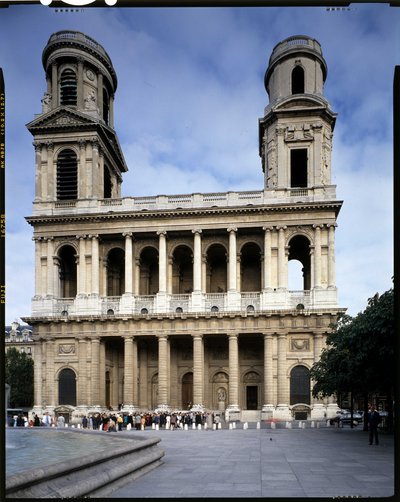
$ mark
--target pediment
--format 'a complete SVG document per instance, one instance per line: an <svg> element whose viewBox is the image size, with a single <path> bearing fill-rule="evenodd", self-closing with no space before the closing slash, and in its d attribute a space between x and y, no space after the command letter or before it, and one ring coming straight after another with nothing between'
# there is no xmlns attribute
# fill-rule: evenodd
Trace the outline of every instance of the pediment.
<svg viewBox="0 0 400 502"><path fill-rule="evenodd" d="M32 132L44 129L71 128L75 128L85 126L95 126L98 122L85 114L63 107L51 111L41 115L29 123L27 125L28 130Z"/></svg>

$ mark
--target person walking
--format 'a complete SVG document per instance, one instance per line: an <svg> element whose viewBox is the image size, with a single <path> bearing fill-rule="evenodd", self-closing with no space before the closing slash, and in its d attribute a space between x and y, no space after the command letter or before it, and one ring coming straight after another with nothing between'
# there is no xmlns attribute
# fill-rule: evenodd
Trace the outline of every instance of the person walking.
<svg viewBox="0 0 400 502"><path fill-rule="evenodd" d="M379 444L378 435L378 427L381 422L381 417L379 413L374 405L372 405L370 411L368 415L369 437L369 445L373 445L373 440L375 440L375 444L377 445Z"/></svg>

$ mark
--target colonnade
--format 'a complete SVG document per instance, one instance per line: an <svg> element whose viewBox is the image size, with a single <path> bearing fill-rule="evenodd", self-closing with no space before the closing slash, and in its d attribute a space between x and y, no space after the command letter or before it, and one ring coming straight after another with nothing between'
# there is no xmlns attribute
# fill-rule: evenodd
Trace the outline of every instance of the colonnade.
<svg viewBox="0 0 400 502"><path fill-rule="evenodd" d="M77 406L105 406L106 342L100 337L77 337L66 340L60 345L55 344L55 337L39 339L35 348L34 371L35 406L41 407L44 401L47 406L53 407L59 404L56 391L59 371L66 367L74 370L77 376ZM287 333L271 332L262 334L263 342L263 395L259 398L265 406L287 406L290 400L289 385L289 367L294 361L288 359L288 351ZM146 348L141 348L139 355L138 347L141 337L128 335L123 336L123 391L120 397L127 408L150 407L149 397L147 385L149 376L148 372ZM180 335L157 334L158 356L158 405L171 405L171 379L170 354L171 341ZM192 334L193 360L192 364L193 380L193 403L209 406L210 395L205 396L205 381L206 377L204 341L206 335ZM238 408L240 404L240 371L239 332L226 333L228 350L227 372L229 376L228 389L228 407ZM308 366L319 360L324 343L324 334L317 332L312 334L313 357L306 356ZM76 361L60 365L60 359L68 360L69 355ZM143 394L147 394L147 400L143 398ZM58 354L54 351L58 345Z"/></svg>
<svg viewBox="0 0 400 502"><path fill-rule="evenodd" d="M263 227L264 235L264 244L262 260L262 289L266 291L275 289L282 290L287 288L288 276L288 262L289 248L286 244L288 230L285 225L275 227ZM68 243L76 249L77 279L77 294L99 295L101 263L104 258L99 256L99 243L101 238L97 233L87 235L78 235ZM59 258L56 253L61 244L53 237L35 237L35 263L36 279L35 296L59 296ZM134 256L134 244L135 238L133 232L123 232L125 257L125 294L138 296L140 279L140 259ZM195 293L206 293L206 258L203 252L202 229L193 229L193 291ZM172 286L172 269L167 250L167 241L168 235L166 231L158 231L158 241L159 281L158 290L159 294L170 294ZM227 283L229 292L237 292L240 288L238 268L240 257L237 245L237 228L228 227ZM314 244L309 246L311 258L311 287L321 288L321 273L322 253L321 232L325 225L313 225ZM328 235L327 256L327 277L328 287L335 287L335 224L326 225ZM107 296L105 292L105 277L103 283L103 295ZM273 253L278 257L273 259Z"/></svg>

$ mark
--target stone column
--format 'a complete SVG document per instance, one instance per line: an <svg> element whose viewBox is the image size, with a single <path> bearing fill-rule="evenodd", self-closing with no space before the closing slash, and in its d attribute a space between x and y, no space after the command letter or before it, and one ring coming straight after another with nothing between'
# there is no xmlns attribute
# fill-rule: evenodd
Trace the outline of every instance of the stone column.
<svg viewBox="0 0 400 502"><path fill-rule="evenodd" d="M124 378L123 399L124 407L128 407L132 406L134 402L133 397L133 368L134 364L133 357L133 337L129 336L124 338Z"/></svg>
<svg viewBox="0 0 400 502"><path fill-rule="evenodd" d="M103 75L100 71L98 74L97 87L97 105L99 112L100 117L104 116L103 115Z"/></svg>
<svg viewBox="0 0 400 502"><path fill-rule="evenodd" d="M102 343L100 339L99 353L100 352L99 375L99 398L100 404L101 406L105 406L105 376L106 364L105 343ZM111 398L112 400L112 395Z"/></svg>
<svg viewBox="0 0 400 502"><path fill-rule="evenodd" d="M273 365L273 338L272 334L265 334L264 337L264 406L269 405L273 405L274 401L274 394Z"/></svg>
<svg viewBox="0 0 400 502"><path fill-rule="evenodd" d="M75 236L79 241L79 261L77 282L78 290L78 294L86 294L86 258L85 254L86 250L86 235Z"/></svg>
<svg viewBox="0 0 400 502"><path fill-rule="evenodd" d="M272 288L272 253L271 248L272 238L271 234L272 228L270 227L263 227L264 232L264 290L268 290Z"/></svg>
<svg viewBox="0 0 400 502"><path fill-rule="evenodd" d="M229 270L228 277L228 287L229 291L237 291L237 257L236 240L236 236L237 228L233 228L228 228L229 238L229 263L228 272Z"/></svg>
<svg viewBox="0 0 400 502"><path fill-rule="evenodd" d="M42 358L43 342L40 337L35 343L34 354L34 408L41 408L43 403L43 395L42 391L43 379L42 368L43 360Z"/></svg>
<svg viewBox="0 0 400 502"><path fill-rule="evenodd" d="M78 191L79 195L84 196L90 195L83 191L83 188L86 184L86 180L84 179L87 175L86 166L86 153L87 141L84 139L79 139L78 144L79 142L79 155L78 176L79 180L78 185Z"/></svg>
<svg viewBox="0 0 400 502"><path fill-rule="evenodd" d="M194 235L194 250L193 273L193 292L201 292L202 288L202 271L201 248L201 230L196 229L192 231Z"/></svg>
<svg viewBox="0 0 400 502"><path fill-rule="evenodd" d="M82 110L84 106L83 87L83 62L84 62L83 58L79 57L78 56L78 61L77 82L77 107Z"/></svg>
<svg viewBox="0 0 400 502"><path fill-rule="evenodd" d="M283 405L287 406L289 401L288 396L288 389L286 371L286 367L287 339L286 334L278 334L278 360L277 377L278 375L277 387L278 395L277 394L278 407Z"/></svg>
<svg viewBox="0 0 400 502"><path fill-rule="evenodd" d="M55 393L54 393L56 382L55 383L54 366L54 338L50 338L45 341L46 351L46 376L47 398L47 406L54 407L55 405Z"/></svg>
<svg viewBox="0 0 400 502"><path fill-rule="evenodd" d="M114 96L112 95L110 95L109 100L109 126L112 128L114 128Z"/></svg>
<svg viewBox="0 0 400 502"><path fill-rule="evenodd" d="M148 382L147 384L148 376L148 370L147 372L148 365L147 348L146 346L142 346L139 352L139 401L139 408L149 408L150 403L148 401Z"/></svg>
<svg viewBox="0 0 400 502"><path fill-rule="evenodd" d="M140 258L135 258L135 264L134 283L135 284L134 293L137 297L138 296L140 291Z"/></svg>
<svg viewBox="0 0 400 502"><path fill-rule="evenodd" d="M104 195L103 189L101 194L97 192L99 192L99 173L100 149L98 139L93 137L92 142L92 177L86 175L86 170L82 170L85 174L87 187L86 190L87 197L92 199L99 198Z"/></svg>
<svg viewBox="0 0 400 502"><path fill-rule="evenodd" d="M285 232L286 226L278 227L277 228L279 232L278 237L278 289L283 289L287 287L286 268L285 262L286 258L285 245Z"/></svg>
<svg viewBox="0 0 400 502"><path fill-rule="evenodd" d="M77 338L78 352L78 369L79 373L78 377L77 394L77 406L88 406L89 402L87 392L87 340L83 338Z"/></svg>
<svg viewBox="0 0 400 502"><path fill-rule="evenodd" d="M132 277L133 254L132 251L132 232L127 232L122 234L125 236L125 294L132 295L133 290Z"/></svg>
<svg viewBox="0 0 400 502"><path fill-rule="evenodd" d="M314 257L314 288L321 288L321 231L322 225L312 225L315 230L315 234Z"/></svg>
<svg viewBox="0 0 400 502"><path fill-rule="evenodd" d="M92 243L92 265L91 263L92 271L92 294L99 295L100 288L99 279L99 235L91 235Z"/></svg>
<svg viewBox="0 0 400 502"><path fill-rule="evenodd" d="M92 391L91 389L92 399L92 405L96 406L100 406L100 395L99 391L100 383L100 338L93 338L91 341L91 383Z"/></svg>
<svg viewBox="0 0 400 502"><path fill-rule="evenodd" d="M33 144L35 151L35 201L41 201L43 196L42 191L42 154L41 156L42 148L42 143L34 141Z"/></svg>
<svg viewBox="0 0 400 502"><path fill-rule="evenodd" d="M166 293L167 279L167 259L166 236L166 231L160 231L156 233L159 235L159 293Z"/></svg>
<svg viewBox="0 0 400 502"><path fill-rule="evenodd" d="M168 388L169 384L168 371L168 338L165 334L158 337L158 401L158 405L168 405Z"/></svg>
<svg viewBox="0 0 400 502"><path fill-rule="evenodd" d="M329 231L328 238L328 287L333 288L335 287L336 283L335 257L335 230L336 224L331 224L333 225L328 225L328 233Z"/></svg>
<svg viewBox="0 0 400 502"><path fill-rule="evenodd" d="M204 354L203 335L193 335L193 404L203 404L204 396Z"/></svg>
<svg viewBox="0 0 400 502"><path fill-rule="evenodd" d="M33 237L32 239L35 243L35 296L40 296L43 294L41 284L41 242L42 238L38 237Z"/></svg>
<svg viewBox="0 0 400 502"><path fill-rule="evenodd" d="M58 93L58 71L57 64L55 61L51 63L52 77L52 109L56 108L59 106Z"/></svg>
<svg viewBox="0 0 400 502"><path fill-rule="evenodd" d="M323 401L317 397L312 397L313 409L312 407L311 418L316 419L324 419L324 413L326 409L324 406ZM316 363L320 358L324 342L322 333L314 333L314 363ZM310 383L311 385L311 392L315 383L312 379Z"/></svg>
<svg viewBox="0 0 400 502"><path fill-rule="evenodd" d="M54 201L57 197L57 192L55 184L57 177L56 171L53 158L54 154L54 144L51 140L46 142L47 156L47 173L45 169L43 179L44 185L42 194L46 200L50 201Z"/></svg>
<svg viewBox="0 0 400 502"><path fill-rule="evenodd" d="M54 250L53 252L54 244L54 239L54 237L47 238L47 296L54 296L54 267L53 258Z"/></svg>
<svg viewBox="0 0 400 502"><path fill-rule="evenodd" d="M238 392L239 374L239 362L238 339L238 333L229 334L229 407L239 408L239 396Z"/></svg>

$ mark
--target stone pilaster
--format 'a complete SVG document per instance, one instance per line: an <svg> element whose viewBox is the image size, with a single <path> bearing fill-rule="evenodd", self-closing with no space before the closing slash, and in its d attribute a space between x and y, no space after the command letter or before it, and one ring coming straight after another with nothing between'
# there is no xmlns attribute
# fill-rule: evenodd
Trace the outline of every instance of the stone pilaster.
<svg viewBox="0 0 400 502"><path fill-rule="evenodd" d="M54 363L54 339L50 338L47 339L45 344L46 350L46 381L47 407L55 407L55 386Z"/></svg>
<svg viewBox="0 0 400 502"><path fill-rule="evenodd" d="M315 230L314 237L314 288L321 288L321 231L322 225L312 225Z"/></svg>
<svg viewBox="0 0 400 502"><path fill-rule="evenodd" d="M264 337L264 406L273 405L274 398L274 394L273 365L273 334L265 334Z"/></svg>
<svg viewBox="0 0 400 502"><path fill-rule="evenodd" d="M47 287L46 296L50 297L54 297L54 265L53 261L54 247L54 239L54 237L47 238Z"/></svg>
<svg viewBox="0 0 400 502"><path fill-rule="evenodd" d="M285 238L285 234L286 226L277 227L279 233L278 234L278 289L283 289L287 288L287 277L286 270L287 272L286 261Z"/></svg>
<svg viewBox="0 0 400 502"><path fill-rule="evenodd" d="M202 280L201 259L201 230L196 229L192 231L194 235L194 250L193 273L193 292L200 293L202 289L201 278Z"/></svg>
<svg viewBox="0 0 400 502"><path fill-rule="evenodd" d="M132 275L133 256L132 247L132 232L127 232L122 234L125 238L125 294L132 295L133 290Z"/></svg>
<svg viewBox="0 0 400 502"><path fill-rule="evenodd" d="M124 338L124 376L123 399L124 407L129 407L134 404L133 393L133 386L134 382L133 369L134 365L133 356L133 338L130 336Z"/></svg>
<svg viewBox="0 0 400 502"><path fill-rule="evenodd" d="M43 359L42 355L43 347L43 343L42 339L37 339L39 340L35 340L34 359L34 407L41 410L43 403L42 384L43 386L43 375L42 371Z"/></svg>
<svg viewBox="0 0 400 502"><path fill-rule="evenodd" d="M228 290L233 292L237 291L237 253L236 236L237 228L230 227L232 228L228 228L229 238L229 255L228 278Z"/></svg>
<svg viewBox="0 0 400 502"><path fill-rule="evenodd" d="M203 335L193 335L193 400L194 404L203 405L204 397L204 354Z"/></svg>
<svg viewBox="0 0 400 502"><path fill-rule="evenodd" d="M86 292L86 259L85 255L86 249L86 235L77 235L76 237L79 241L79 256L78 260L77 289L78 295L84 295Z"/></svg>
<svg viewBox="0 0 400 502"><path fill-rule="evenodd" d="M287 338L286 334L278 334L278 361L277 374L278 378L277 385L277 397L278 405L288 405L288 386L286 368L287 342Z"/></svg>
<svg viewBox="0 0 400 502"><path fill-rule="evenodd" d="M92 261L91 265L92 271L92 294L99 295L100 286L99 281L99 235L91 235L92 243Z"/></svg>
<svg viewBox="0 0 400 502"><path fill-rule="evenodd" d="M272 287L272 253L271 249L272 237L271 235L272 229L271 227L263 227L264 233L264 265L263 269L264 275L264 283L263 290L270 290Z"/></svg>
<svg viewBox="0 0 400 502"><path fill-rule="evenodd" d="M167 261L166 238L166 231L160 231L156 233L159 235L159 293L166 293L167 273Z"/></svg>

